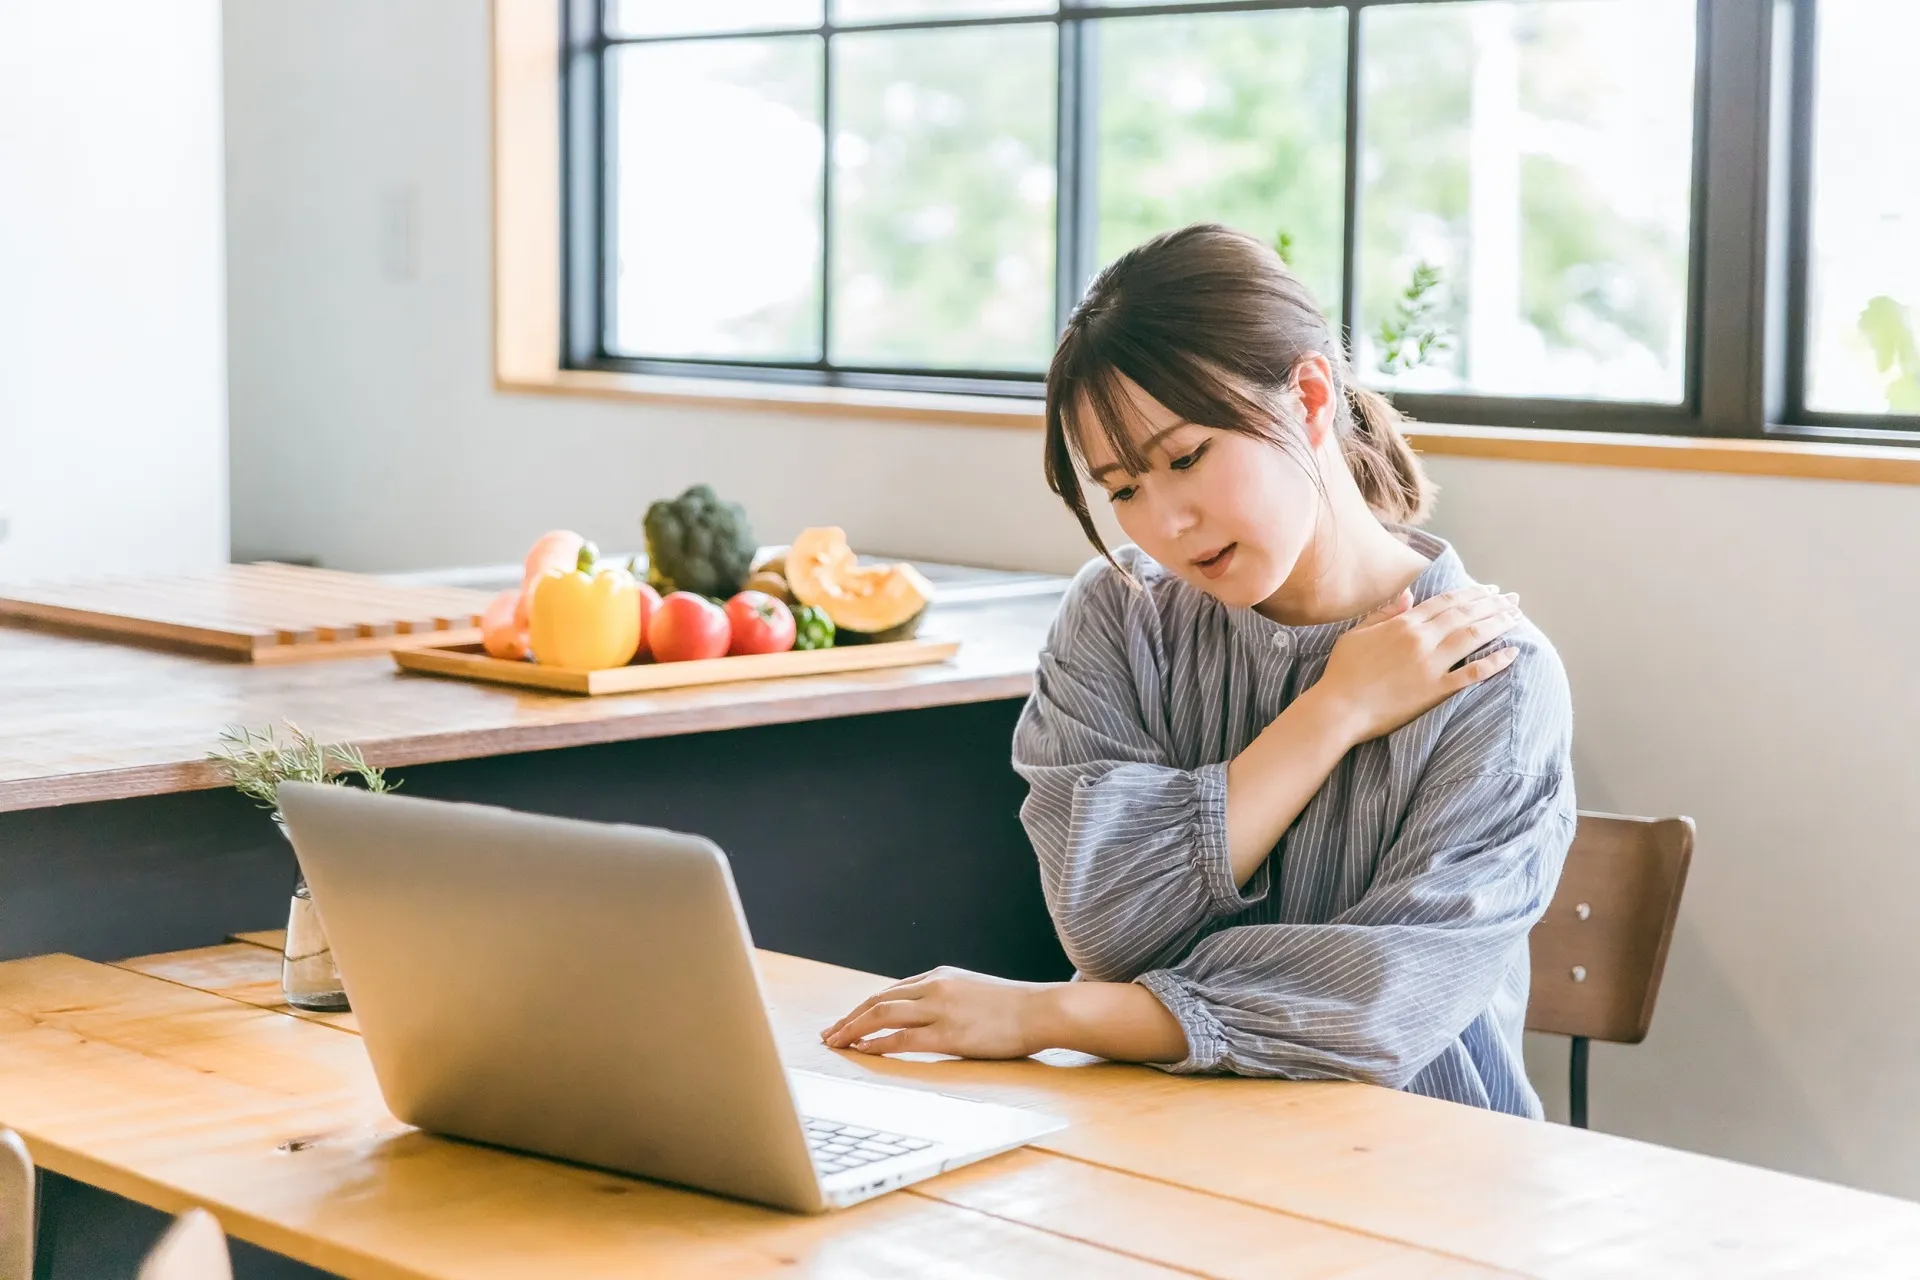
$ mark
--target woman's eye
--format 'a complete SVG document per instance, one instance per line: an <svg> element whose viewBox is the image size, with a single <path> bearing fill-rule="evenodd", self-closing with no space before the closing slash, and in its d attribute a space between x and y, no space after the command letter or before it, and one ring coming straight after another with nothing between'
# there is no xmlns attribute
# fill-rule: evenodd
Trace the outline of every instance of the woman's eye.
<svg viewBox="0 0 1920 1280"><path fill-rule="evenodd" d="M1206 450L1204 445L1197 448L1188 454L1172 460L1169 465L1171 470L1182 471L1189 469L1199 460Z"/></svg>
<svg viewBox="0 0 1920 1280"><path fill-rule="evenodd" d="M1128 486L1110 492L1109 497L1111 502L1120 503L1128 501L1136 494L1136 487Z"/></svg>

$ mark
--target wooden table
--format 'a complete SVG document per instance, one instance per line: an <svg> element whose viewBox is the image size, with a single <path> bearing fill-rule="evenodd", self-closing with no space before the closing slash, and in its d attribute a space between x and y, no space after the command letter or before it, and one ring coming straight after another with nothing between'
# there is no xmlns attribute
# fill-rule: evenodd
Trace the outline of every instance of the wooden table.
<svg viewBox="0 0 1920 1280"><path fill-rule="evenodd" d="M1519 1120L1360 1085L1179 1078L1069 1055L1015 1063L873 1061L823 1049L817 1030L883 980L869 975L763 952L762 971L783 1051L793 1065L1053 1111L1072 1123L1040 1144L832 1216L801 1218L646 1182L431 1137L395 1122L382 1106L351 1016L291 1017L279 1005L273 935L251 941L106 965L55 955L0 964L0 1121L20 1131L43 1166L168 1212L205 1204L231 1234L316 1266L364 1280L547 1276L1187 1276L1258 1277L1912 1276L1920 1246L1920 1205L1591 1133Z"/></svg>

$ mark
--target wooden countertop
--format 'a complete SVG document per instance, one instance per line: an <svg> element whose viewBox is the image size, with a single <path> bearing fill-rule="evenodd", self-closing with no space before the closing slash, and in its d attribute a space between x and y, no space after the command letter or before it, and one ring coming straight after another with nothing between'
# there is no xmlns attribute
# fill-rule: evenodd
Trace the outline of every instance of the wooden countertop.
<svg viewBox="0 0 1920 1280"><path fill-rule="evenodd" d="M962 640L958 659L943 665L593 698L552 695L400 673L386 655L275 667L254 666L15 626L0 626L0 812L210 788L221 782L204 757L224 725L292 720L323 740L356 743L373 764L395 766L1025 696L1057 595L1038 596L933 609L923 633Z"/></svg>
<svg viewBox="0 0 1920 1280"><path fill-rule="evenodd" d="M762 952L760 967L783 1053L794 1066L1046 1109L1072 1122L1040 1143L832 1216L801 1218L629 1178L431 1137L395 1122L382 1106L351 1018L295 1019L277 1011L276 953L239 944L102 966L59 955L0 964L0 1122L19 1130L42 1165L169 1212L203 1204L234 1235L357 1280L525 1276L990 1275L1432 1277L1907 1275L1920 1240L1920 1205L1666 1149L1353 1084L1186 1078L1064 1054L1013 1063L875 1061L824 1049L817 1029L883 981L873 976Z"/></svg>

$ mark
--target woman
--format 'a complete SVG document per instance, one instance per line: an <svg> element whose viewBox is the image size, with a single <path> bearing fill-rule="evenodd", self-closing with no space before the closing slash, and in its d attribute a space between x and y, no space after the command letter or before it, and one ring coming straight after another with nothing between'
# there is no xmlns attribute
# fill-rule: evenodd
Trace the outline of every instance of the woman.
<svg viewBox="0 0 1920 1280"><path fill-rule="evenodd" d="M1556 653L1498 588L1475 585L1447 544L1407 527L1423 518L1431 491L1388 403L1358 386L1329 324L1269 247L1220 226L1194 226L1150 240L1104 270L1072 316L1047 376L1046 475L1103 555L1076 577L1053 627L1014 744L1014 763L1032 789L1021 816L1038 854L1050 913L1078 974L1074 983L1024 984L944 968L897 985L863 1003L822 1035L828 1045L874 1053L926 1051L999 1059L1057 1046L1187 1072L1359 1080L1522 1115L1541 1115L1521 1058L1530 929L1549 903L1575 824L1568 689ZM1133 546L1106 554L1085 498L1082 475L1103 488Z"/></svg>

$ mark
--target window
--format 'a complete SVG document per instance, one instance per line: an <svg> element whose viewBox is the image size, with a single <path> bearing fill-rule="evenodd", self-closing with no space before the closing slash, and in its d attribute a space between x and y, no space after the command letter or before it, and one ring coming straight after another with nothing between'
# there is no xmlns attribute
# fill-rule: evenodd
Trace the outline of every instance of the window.
<svg viewBox="0 0 1920 1280"><path fill-rule="evenodd" d="M1893 434L1920 425L1920 170L1899 158L1913 113L1900 65L1920 43L1920 5L1904 0L1117 0L567 0L565 6L566 336L569 367L1036 396L1058 327L1098 266L1157 231L1217 219L1274 241L1348 334L1361 377L1428 421L1708 434Z"/></svg>
<svg viewBox="0 0 1920 1280"><path fill-rule="evenodd" d="M1798 202L1794 332L1796 380L1791 398L1801 419L1818 425L1920 425L1920 203L1920 172L1914 140L1920 119L1912 82L1920 61L1920 5L1910 0L1821 0L1803 7L1797 40L1800 138L1794 187Z"/></svg>

